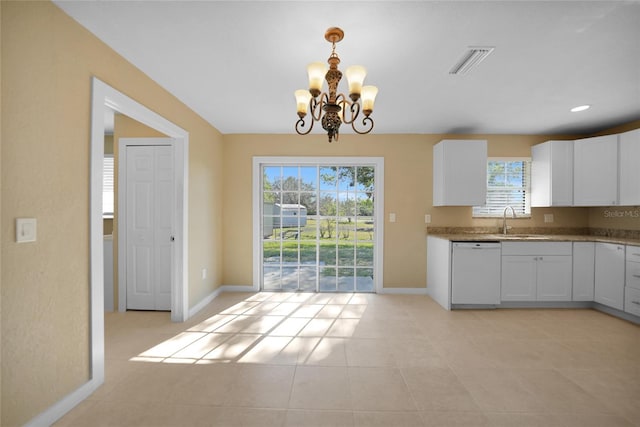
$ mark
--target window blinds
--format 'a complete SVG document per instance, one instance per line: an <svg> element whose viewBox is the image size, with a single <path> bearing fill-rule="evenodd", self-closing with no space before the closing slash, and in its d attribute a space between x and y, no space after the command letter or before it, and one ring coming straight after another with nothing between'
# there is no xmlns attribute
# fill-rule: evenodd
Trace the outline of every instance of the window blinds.
<svg viewBox="0 0 640 427"><path fill-rule="evenodd" d="M106 155L103 159L103 215L114 215L114 159L113 155Z"/></svg>
<svg viewBox="0 0 640 427"><path fill-rule="evenodd" d="M505 206L511 206L518 216L530 216L531 212L530 207L530 160L526 159L489 159L487 166L487 192L486 205L473 208L473 216L480 217L491 217L502 216Z"/></svg>

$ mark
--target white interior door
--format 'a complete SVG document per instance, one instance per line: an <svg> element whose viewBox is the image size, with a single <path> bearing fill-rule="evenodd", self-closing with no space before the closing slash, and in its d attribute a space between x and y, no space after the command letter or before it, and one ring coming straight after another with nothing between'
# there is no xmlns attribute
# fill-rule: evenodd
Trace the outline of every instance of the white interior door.
<svg viewBox="0 0 640 427"><path fill-rule="evenodd" d="M127 309L150 310L171 310L171 277L173 230L174 170L174 151L171 145L144 145L126 147L126 208L126 269Z"/></svg>

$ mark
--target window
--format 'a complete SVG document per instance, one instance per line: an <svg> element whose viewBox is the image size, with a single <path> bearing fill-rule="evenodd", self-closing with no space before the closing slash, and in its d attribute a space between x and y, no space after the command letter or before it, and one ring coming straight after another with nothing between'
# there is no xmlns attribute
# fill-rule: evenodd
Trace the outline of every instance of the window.
<svg viewBox="0 0 640 427"><path fill-rule="evenodd" d="M527 217L531 215L530 202L530 159L516 158L489 158L487 165L487 191L486 204L483 206L473 207L473 217L501 217L506 206L511 206L519 217L523 216Z"/></svg>
<svg viewBox="0 0 640 427"><path fill-rule="evenodd" d="M112 218L114 213L114 156L106 154L103 159L103 217L107 217Z"/></svg>
<svg viewBox="0 0 640 427"><path fill-rule="evenodd" d="M339 292L377 292L382 289L383 239L384 158L374 157L253 157L253 242L258 251L253 251L253 288L274 291Z"/></svg>

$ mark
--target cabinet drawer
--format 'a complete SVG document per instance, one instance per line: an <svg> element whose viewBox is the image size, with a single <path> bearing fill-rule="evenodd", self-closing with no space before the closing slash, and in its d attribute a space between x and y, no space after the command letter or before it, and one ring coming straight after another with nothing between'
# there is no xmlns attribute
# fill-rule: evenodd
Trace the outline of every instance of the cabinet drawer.
<svg viewBox="0 0 640 427"><path fill-rule="evenodd" d="M572 242L502 242L502 255L532 255L536 256L551 255L572 255Z"/></svg>
<svg viewBox="0 0 640 427"><path fill-rule="evenodd" d="M633 315L640 316L640 290L632 288L627 287L625 290L625 302L624 311Z"/></svg>
<svg viewBox="0 0 640 427"><path fill-rule="evenodd" d="M631 261L640 262L640 246L627 246L626 249L626 257L627 261Z"/></svg>
<svg viewBox="0 0 640 427"><path fill-rule="evenodd" d="M634 262L626 261L626 275L625 286L633 288L640 290L640 262Z"/></svg>

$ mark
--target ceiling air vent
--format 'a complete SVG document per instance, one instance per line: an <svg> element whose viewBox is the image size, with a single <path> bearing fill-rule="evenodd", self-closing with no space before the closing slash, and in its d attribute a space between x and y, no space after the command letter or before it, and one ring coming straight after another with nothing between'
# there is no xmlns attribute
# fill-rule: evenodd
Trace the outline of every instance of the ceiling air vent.
<svg viewBox="0 0 640 427"><path fill-rule="evenodd" d="M488 55L492 53L495 48L493 47L469 47L467 51L457 63L453 66L449 72L449 74L464 74L468 72L477 65L485 59Z"/></svg>

